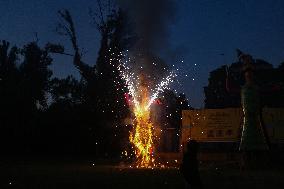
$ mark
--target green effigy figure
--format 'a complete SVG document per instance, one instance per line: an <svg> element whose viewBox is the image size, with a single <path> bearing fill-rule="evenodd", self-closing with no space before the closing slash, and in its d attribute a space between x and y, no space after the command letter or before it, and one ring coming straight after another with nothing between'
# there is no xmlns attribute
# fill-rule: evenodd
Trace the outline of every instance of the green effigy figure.
<svg viewBox="0 0 284 189"><path fill-rule="evenodd" d="M246 83L241 89L241 100L244 117L243 118L243 124L241 138L240 146L239 147L240 151L259 151L268 150L268 146L267 141L264 134L263 126L261 122L261 116L260 118L261 111L259 91L259 88L254 83L250 83L246 82ZM251 77L250 75L252 71L246 71L245 73L245 77Z"/></svg>
<svg viewBox="0 0 284 189"><path fill-rule="evenodd" d="M239 150L246 153L255 152L261 152L269 150L268 141L264 127L262 124L261 117L260 91L259 87L255 84L253 75L254 69L252 56L245 54L238 50L239 59L243 62L243 70L245 81L245 83L240 89L230 86L227 76L226 86L228 91L232 92L236 92L241 94L241 101L243 113L243 122L242 126L241 139L240 143Z"/></svg>

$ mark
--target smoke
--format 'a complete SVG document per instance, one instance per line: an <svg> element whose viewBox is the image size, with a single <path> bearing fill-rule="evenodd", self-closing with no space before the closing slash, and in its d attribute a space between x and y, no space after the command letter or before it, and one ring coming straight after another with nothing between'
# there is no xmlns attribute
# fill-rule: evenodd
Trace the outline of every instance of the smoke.
<svg viewBox="0 0 284 189"><path fill-rule="evenodd" d="M130 19L134 22L135 31L138 35L139 39L135 47L138 50L143 52L147 51L154 52L160 48L165 48L169 43L169 26L175 21L176 17L176 4L174 0L118 0L120 6L125 10L126 10L129 15Z"/></svg>
<svg viewBox="0 0 284 189"><path fill-rule="evenodd" d="M140 68L140 65L143 65L144 71L148 72L145 74L152 76L161 76L162 78L164 72L168 69L164 61L159 58L158 55L159 52L166 51L170 48L170 44L169 40L170 36L169 27L175 22L176 18L176 10L177 8L175 0L117 0L120 7L128 13L128 17L134 26L133 30L138 35L138 39L131 51L135 55L137 64L138 64L137 68Z"/></svg>

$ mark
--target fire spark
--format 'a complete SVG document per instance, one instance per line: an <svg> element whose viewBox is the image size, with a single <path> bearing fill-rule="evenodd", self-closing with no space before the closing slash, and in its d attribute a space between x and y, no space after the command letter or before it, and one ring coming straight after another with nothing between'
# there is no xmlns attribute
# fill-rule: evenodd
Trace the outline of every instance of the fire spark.
<svg viewBox="0 0 284 189"><path fill-rule="evenodd" d="M154 89L150 89L150 87L146 84L144 79L140 75L140 77L135 76L135 74L130 72L130 68L126 65L127 61L120 61L119 69L121 77L125 80L129 93L131 97L131 102L130 108L134 114L134 129L130 133L129 140L134 146L134 151L136 158L136 162L135 166L138 168L151 168L156 167L154 153L154 126L150 119L150 107L160 93L167 89L169 84L173 82L173 78L177 76L173 71L157 85ZM152 93L151 95L149 92L150 90Z"/></svg>

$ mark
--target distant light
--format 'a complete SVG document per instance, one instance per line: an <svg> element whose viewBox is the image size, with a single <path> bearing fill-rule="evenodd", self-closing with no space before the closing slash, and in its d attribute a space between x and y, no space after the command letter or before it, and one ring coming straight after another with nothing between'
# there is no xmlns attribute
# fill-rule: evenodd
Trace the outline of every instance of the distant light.
<svg viewBox="0 0 284 189"><path fill-rule="evenodd" d="M193 78L192 80L194 81L196 79Z"/></svg>

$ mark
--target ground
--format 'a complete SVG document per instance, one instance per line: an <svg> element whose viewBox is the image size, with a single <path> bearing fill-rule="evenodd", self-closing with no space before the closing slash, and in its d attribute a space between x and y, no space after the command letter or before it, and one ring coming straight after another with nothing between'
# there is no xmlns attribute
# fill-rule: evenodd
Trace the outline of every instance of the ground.
<svg viewBox="0 0 284 189"><path fill-rule="evenodd" d="M174 189L184 188L184 181L178 169L171 168L167 169L138 169L128 168L116 165L104 165L100 161L84 160L62 160L0 160L0 188L26 188L31 189L68 188L68 189L101 188L106 189L111 188L122 189L133 188L137 189L168 188L176 188ZM236 167L228 165L219 165L212 163L211 164L201 165L201 175L205 188L232 189L236 189L255 188L259 189L276 188L274 189L282 188L284 184L284 170L268 168L242 172Z"/></svg>

